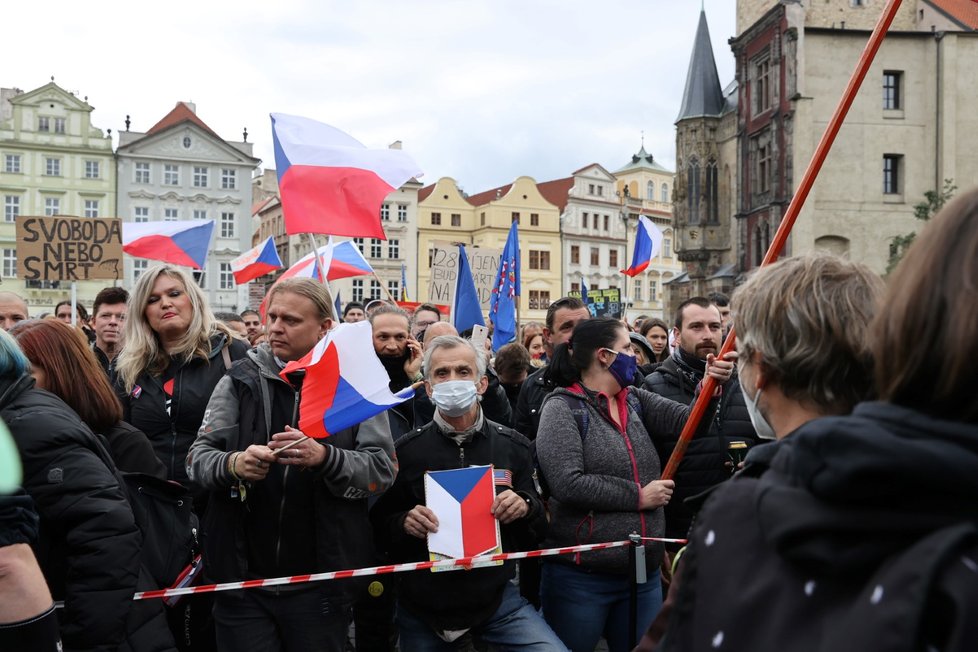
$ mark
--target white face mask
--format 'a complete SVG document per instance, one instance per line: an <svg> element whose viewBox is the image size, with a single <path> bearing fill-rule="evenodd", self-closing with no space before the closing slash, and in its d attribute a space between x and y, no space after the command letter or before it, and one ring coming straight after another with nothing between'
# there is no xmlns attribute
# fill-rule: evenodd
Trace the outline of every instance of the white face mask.
<svg viewBox="0 0 978 652"><path fill-rule="evenodd" d="M751 422L757 434L761 439L770 440L774 440L777 438L775 432L769 423L759 410L758 403L762 389L758 389L754 397L752 399L741 381L741 389L746 399L745 403L749 416Z"/></svg>
<svg viewBox="0 0 978 652"><path fill-rule="evenodd" d="M463 380L450 380L432 386L431 400L443 415L450 417L459 417L465 415L471 408L477 398L477 389L474 382Z"/></svg>

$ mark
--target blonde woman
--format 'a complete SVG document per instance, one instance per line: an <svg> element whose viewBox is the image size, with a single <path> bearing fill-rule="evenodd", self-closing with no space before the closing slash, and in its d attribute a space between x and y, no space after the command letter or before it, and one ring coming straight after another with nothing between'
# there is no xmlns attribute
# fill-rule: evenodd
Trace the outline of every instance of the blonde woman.
<svg viewBox="0 0 978 652"><path fill-rule="evenodd" d="M123 420L145 433L152 443L156 454L166 467L168 479L188 483L185 465L187 453L196 436L212 391L233 361L244 357L249 346L226 326L215 319L202 292L190 276L180 268L160 264L141 274L132 291L124 331L125 344L116 361L116 382L124 410Z"/></svg>

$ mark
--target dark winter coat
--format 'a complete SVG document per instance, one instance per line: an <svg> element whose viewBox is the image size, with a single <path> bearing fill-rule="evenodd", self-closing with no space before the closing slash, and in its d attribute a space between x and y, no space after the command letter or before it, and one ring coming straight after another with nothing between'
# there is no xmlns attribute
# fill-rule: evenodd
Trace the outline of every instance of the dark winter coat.
<svg viewBox="0 0 978 652"><path fill-rule="evenodd" d="M127 393L119 391L124 410L123 420L146 434L167 470L167 479L188 484L184 461L190 446L196 438L207 404L216 385L227 370L221 351L227 345L231 362L244 357L249 347L242 341L233 338L229 343L226 335L220 334L211 337L211 351L207 359L196 357L176 369L170 415L166 410L166 397L161 378L145 371L138 376L133 390Z"/></svg>
<svg viewBox="0 0 978 652"><path fill-rule="evenodd" d="M555 386L549 378L548 371L549 367L543 367L527 377L524 382L517 401L517 409L513 419L513 428L518 432L532 441L536 438L540 422L540 415L544 401Z"/></svg>
<svg viewBox="0 0 978 652"><path fill-rule="evenodd" d="M153 588L145 583L146 575L141 576L140 559L141 535L109 454L99 441L72 410L53 394L35 388L33 378L0 379L0 417L8 426L18 446L24 468L24 488L33 500L40 519L40 532L34 551L54 599L66 602L60 617L64 650L156 650L173 648L160 604L135 605L132 599L135 590Z"/></svg>
<svg viewBox="0 0 978 652"><path fill-rule="evenodd" d="M906 408L880 403L858 405L852 416L827 418L810 422L776 445L769 469L758 477L739 476L709 497L694 527L675 608L660 650L738 650L796 652L849 650L965 652L978 649L978 511L978 425L941 421Z"/></svg>
<svg viewBox="0 0 978 652"><path fill-rule="evenodd" d="M738 379L733 377L723 385L719 405L709 431L697 435L689 444L675 477L676 485L675 492L665 512L666 522L666 536L670 538L684 538L688 532L695 513L684 501L730 478L732 473L727 446L734 441L742 441L752 446L761 441L757 436L750 421ZM697 385L702 379L702 373L684 373L673 355L657 367L655 371L646 377L644 388L666 398L688 405L692 404ZM678 440L678 433L653 435L653 440L663 465L668 461Z"/></svg>
<svg viewBox="0 0 978 652"><path fill-rule="evenodd" d="M143 473L166 481L166 468L156 455L152 446L145 434L127 423L120 421L114 426L99 434L104 438L106 446L118 470L125 472Z"/></svg>
<svg viewBox="0 0 978 652"><path fill-rule="evenodd" d="M371 513L379 548L395 562L428 561L426 541L407 534L403 526L407 513L416 506L425 504L424 473L430 470L441 470L491 464L498 470L512 471L512 489L529 502L530 510L525 517L507 525L500 525L504 551L533 549L546 532L545 512L533 484L533 464L529 440L512 430L487 419L470 441L460 446L434 422L403 437L395 444L400 467L394 486L378 500ZM504 587L514 576L515 562L508 562L503 565L464 571L438 572L422 571L405 574L401 580L399 597L401 605L409 609L435 629L463 629L479 625L498 609ZM510 487L497 486L497 493Z"/></svg>

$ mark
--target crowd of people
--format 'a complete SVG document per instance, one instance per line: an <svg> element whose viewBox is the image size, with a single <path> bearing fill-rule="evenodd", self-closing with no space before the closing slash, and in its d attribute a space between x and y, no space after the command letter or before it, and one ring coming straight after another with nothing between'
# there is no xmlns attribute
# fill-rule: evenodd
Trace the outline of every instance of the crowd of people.
<svg viewBox="0 0 978 652"><path fill-rule="evenodd" d="M16 441L24 471L23 490L0 500L0 648L15 650L554 650L593 651L603 638L610 651L643 650L978 650L972 615L978 608L978 375L971 361L978 353L978 190L951 202L919 235L887 286L865 266L825 254L788 258L750 274L731 296L693 297L681 303L669 321L642 316L630 321L593 317L588 305L570 296L551 303L544 324L523 324L515 341L494 349L456 330L435 305L423 304L410 313L388 302L348 303L337 316L328 287L312 279L287 279L271 287L263 312L214 313L193 279L180 268L161 264L143 273L131 288L104 288L88 312L62 301L51 315L31 319L21 297L0 292L0 416ZM186 487L193 544L184 561L201 582L236 582L430 559L426 539L440 528L439 516L425 502L425 473L491 463L496 473L492 507L505 552L642 538L647 580L635 586L624 547L450 571L432 571L217 592L168 601L131 599L138 590L156 588L146 546L182 534L155 530L135 507L133 476ZM303 358L338 323L369 321L374 351L394 393L413 387L412 398L323 440L305 438L297 423L304 372L281 373L288 363ZM661 477L708 376L715 388L674 478ZM737 352L717 357L730 328L736 328Z"/></svg>

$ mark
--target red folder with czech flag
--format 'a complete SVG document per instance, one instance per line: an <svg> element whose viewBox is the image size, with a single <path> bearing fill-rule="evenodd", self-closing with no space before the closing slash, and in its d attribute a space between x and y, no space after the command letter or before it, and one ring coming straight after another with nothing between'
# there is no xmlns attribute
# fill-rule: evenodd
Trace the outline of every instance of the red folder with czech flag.
<svg viewBox="0 0 978 652"><path fill-rule="evenodd" d="M424 477L426 506L433 511L438 520L438 532L428 533L428 547L430 555L435 559L473 557L502 551L498 519L490 512L495 496L495 477L492 465L427 472Z"/></svg>

